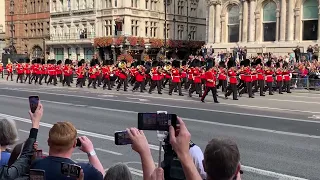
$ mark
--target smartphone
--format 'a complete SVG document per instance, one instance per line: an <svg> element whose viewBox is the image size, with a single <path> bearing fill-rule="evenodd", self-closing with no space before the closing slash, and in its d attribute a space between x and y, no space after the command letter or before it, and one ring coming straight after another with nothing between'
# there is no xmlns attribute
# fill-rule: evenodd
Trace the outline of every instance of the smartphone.
<svg viewBox="0 0 320 180"><path fill-rule="evenodd" d="M80 139L78 138L77 137L76 147L81 147L82 144L81 143Z"/></svg>
<svg viewBox="0 0 320 180"><path fill-rule="evenodd" d="M45 171L43 170L34 169L30 169L29 174L29 179L32 180L45 180Z"/></svg>
<svg viewBox="0 0 320 180"><path fill-rule="evenodd" d="M115 140L115 144L118 145L123 145L132 144L132 142L127 132L128 131L118 131L116 132L115 132L114 136Z"/></svg>
<svg viewBox="0 0 320 180"><path fill-rule="evenodd" d="M173 126L175 129L177 122L177 115L175 114L156 113L155 113L138 113L138 129L143 130L152 130L167 131L169 130L169 126Z"/></svg>
<svg viewBox="0 0 320 180"><path fill-rule="evenodd" d="M36 159L44 157L43 156L43 151L41 150L37 150L34 152L34 156Z"/></svg>
<svg viewBox="0 0 320 180"><path fill-rule="evenodd" d="M39 102L39 96L29 96L29 99L30 109L33 114L36 110L38 106Z"/></svg>
<svg viewBox="0 0 320 180"><path fill-rule="evenodd" d="M61 166L61 173L66 176L69 177L79 178L80 174L81 168L80 166L73 164L63 163L62 161Z"/></svg>

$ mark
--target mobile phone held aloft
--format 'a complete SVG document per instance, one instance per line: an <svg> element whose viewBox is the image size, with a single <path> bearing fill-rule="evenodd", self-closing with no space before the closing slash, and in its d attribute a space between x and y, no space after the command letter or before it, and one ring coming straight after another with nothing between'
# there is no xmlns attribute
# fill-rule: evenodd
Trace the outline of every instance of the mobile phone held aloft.
<svg viewBox="0 0 320 180"><path fill-rule="evenodd" d="M34 153L34 157L37 159L39 159L43 158L43 151L41 150L36 150Z"/></svg>
<svg viewBox="0 0 320 180"><path fill-rule="evenodd" d="M63 163L62 161L61 166L61 173L66 176L69 177L79 178L80 174L81 168L80 166L73 164Z"/></svg>
<svg viewBox="0 0 320 180"><path fill-rule="evenodd" d="M29 179L32 180L45 180L45 171L43 170L34 169L30 169L29 174Z"/></svg>
<svg viewBox="0 0 320 180"><path fill-rule="evenodd" d="M38 106L39 102L39 96L29 96L29 99L30 109L33 114L36 110Z"/></svg>
<svg viewBox="0 0 320 180"><path fill-rule="evenodd" d="M176 127L177 121L177 115L175 114L165 114L159 113L161 114L155 113L138 113L138 129L141 130L151 130L168 131L170 126Z"/></svg>
<svg viewBox="0 0 320 180"><path fill-rule="evenodd" d="M114 136L115 140L115 144L118 145L123 145L132 144L132 142L127 132L128 131L118 131L116 132L115 132Z"/></svg>

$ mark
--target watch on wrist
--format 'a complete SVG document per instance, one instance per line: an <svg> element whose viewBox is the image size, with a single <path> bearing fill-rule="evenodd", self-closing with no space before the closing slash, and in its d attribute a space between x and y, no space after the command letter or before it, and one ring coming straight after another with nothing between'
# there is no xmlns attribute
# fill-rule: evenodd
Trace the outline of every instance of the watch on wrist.
<svg viewBox="0 0 320 180"><path fill-rule="evenodd" d="M96 152L94 150L88 153L87 154L89 157L97 155L96 154Z"/></svg>

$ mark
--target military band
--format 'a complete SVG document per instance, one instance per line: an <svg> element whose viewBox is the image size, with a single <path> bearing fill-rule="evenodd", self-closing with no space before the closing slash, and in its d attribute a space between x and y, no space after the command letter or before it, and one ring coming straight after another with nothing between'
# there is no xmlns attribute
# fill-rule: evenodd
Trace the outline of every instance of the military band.
<svg viewBox="0 0 320 180"><path fill-rule="evenodd" d="M28 59L19 61L15 66L10 62L6 65L7 75L6 80L13 80L14 68L17 75L16 80L17 83L33 83L41 85L43 81L48 85L52 85L56 86L59 83L71 87L74 76L77 76L76 87L84 88L88 78L88 88L92 87L95 89L101 85L103 90L112 90L115 86L117 91L123 90L127 91L128 87L132 86L132 92L140 91L142 94L145 90L148 85L150 95L155 88L160 95L168 83L169 89L168 94L172 96L175 91L179 96L183 96L182 85L190 97L196 92L203 103L210 90L212 93L214 102L217 103L218 89L221 89L221 92L226 99L233 93L233 100L238 100L238 97L247 92L249 98L254 98L254 93L259 92L260 96L264 96L266 91L271 95L277 91L281 95L284 91L290 94L291 71L287 63L273 63L269 61L263 64L259 58L253 62L247 59L241 62L238 68L235 62L231 60L224 62L215 63L215 59L209 58L204 61L195 58L183 61L175 60L164 62L155 61L151 62L138 61L130 62L124 60L114 63L111 59L101 62L94 58L90 63L83 60L74 65L72 61L67 58L63 63L62 61L50 60L46 61L39 59L32 60ZM4 65L0 62L0 70L3 79Z"/></svg>

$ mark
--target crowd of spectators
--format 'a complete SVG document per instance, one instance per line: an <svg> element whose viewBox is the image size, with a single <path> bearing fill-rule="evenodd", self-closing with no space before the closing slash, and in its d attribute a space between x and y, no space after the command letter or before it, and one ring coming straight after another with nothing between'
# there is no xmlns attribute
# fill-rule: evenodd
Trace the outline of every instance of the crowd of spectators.
<svg viewBox="0 0 320 180"><path fill-rule="evenodd" d="M1 166L0 173L0 180L12 180L14 179L25 180L29 179L29 175L30 169L35 170L43 170L46 180L126 180L131 180L132 176L128 167L124 164L118 163L109 168L106 172L94 150L94 146L90 139L84 136L78 137L77 131L73 124L69 122L56 122L50 130L48 139L49 153L48 157L35 157L35 153L38 147L38 145L36 141L40 122L43 114L43 106L40 102L38 107L34 113L29 112L32 125L28 139L22 143L16 145L11 152L8 148L16 143L18 139L18 135L15 122L9 119L0 119ZM204 152L197 146L190 147L191 135L183 121L178 117L179 125L175 130L171 125L169 129L170 143L180 161L185 176L187 180L231 180L240 179L240 154L237 146L233 141L225 139L212 139L207 145ZM135 128L126 128L127 132L132 142L132 149L139 154L141 161L144 180L163 180L165 172L162 168L156 167L144 132ZM80 176L77 178L64 175L61 171L61 163L76 165L81 167ZM89 163L80 163L74 162L71 158L76 147L88 155Z"/></svg>

